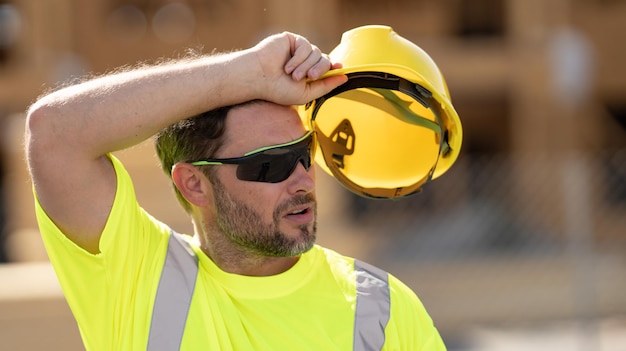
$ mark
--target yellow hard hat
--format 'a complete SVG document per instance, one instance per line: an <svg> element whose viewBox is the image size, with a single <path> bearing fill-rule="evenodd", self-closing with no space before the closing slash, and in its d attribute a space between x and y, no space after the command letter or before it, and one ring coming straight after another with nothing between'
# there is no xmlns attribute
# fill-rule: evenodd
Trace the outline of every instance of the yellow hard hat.
<svg viewBox="0 0 626 351"><path fill-rule="evenodd" d="M428 54L415 44L395 33L391 27L378 25L368 25L345 32L339 45L329 54L333 62L342 63L343 68L330 71L325 76L345 74L350 78L347 82L326 95L300 107L301 116L309 127L316 132L318 140L317 164L350 190L359 195L372 198L399 198L419 192L426 182L438 177L449 169L458 157L462 140L462 129L460 120L451 103L447 86L441 72Z"/></svg>

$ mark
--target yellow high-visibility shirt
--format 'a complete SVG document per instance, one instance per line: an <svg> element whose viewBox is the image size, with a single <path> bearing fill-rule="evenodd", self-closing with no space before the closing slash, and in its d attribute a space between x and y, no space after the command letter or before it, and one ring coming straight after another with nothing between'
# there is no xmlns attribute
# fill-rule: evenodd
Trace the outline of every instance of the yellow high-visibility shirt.
<svg viewBox="0 0 626 351"><path fill-rule="evenodd" d="M302 256L290 270L274 276L252 277L226 273L213 263L195 244L193 249L198 257L199 269L181 345L181 350L351 350L353 346L356 292L353 259L317 245ZM36 214L46 249L80 330L86 350L146 350L155 297L167 251L170 228L152 217L139 206L130 177L120 162L111 155L117 176L117 191L112 209L100 241L100 253L92 254L77 246L65 236L46 214L36 197ZM444 345L428 314L414 292L393 276L389 274L390 304L390 318L385 331L385 350L446 350Z"/></svg>

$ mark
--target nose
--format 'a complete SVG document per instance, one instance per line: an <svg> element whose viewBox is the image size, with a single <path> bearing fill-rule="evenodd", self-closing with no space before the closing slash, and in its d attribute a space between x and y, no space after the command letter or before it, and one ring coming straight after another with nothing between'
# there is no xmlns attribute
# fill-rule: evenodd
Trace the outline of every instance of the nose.
<svg viewBox="0 0 626 351"><path fill-rule="evenodd" d="M314 191L315 187L315 168L312 162L307 170L305 167L306 162L302 161L297 163L297 167L287 180L288 184L288 188L290 193L295 194L299 192L310 193Z"/></svg>

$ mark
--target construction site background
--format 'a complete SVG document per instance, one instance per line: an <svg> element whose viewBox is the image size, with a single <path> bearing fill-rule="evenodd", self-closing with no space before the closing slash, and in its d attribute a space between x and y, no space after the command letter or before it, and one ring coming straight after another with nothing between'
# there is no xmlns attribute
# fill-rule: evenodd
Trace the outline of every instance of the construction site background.
<svg viewBox="0 0 626 351"><path fill-rule="evenodd" d="M460 115L464 131L463 147L458 162L442 177L427 185L420 194L397 201L373 201L352 194L323 172L318 170L318 243L382 267L403 280L419 294L451 351L577 350L626 351L626 115L626 0L314 0L176 0L0 0L0 163L1 195L0 230L0 346L1 350L82 350L78 331L44 251L34 217L32 193L23 153L24 118L27 106L48 89L85 74L101 74L120 66L184 55L188 48L209 53L248 47L269 34L285 30L303 34L327 53L337 45L344 31L366 24L385 24L426 50L439 66L448 83L454 107ZM133 177L140 202L151 213L181 232L191 233L189 219L180 208L149 141L118 153Z"/></svg>

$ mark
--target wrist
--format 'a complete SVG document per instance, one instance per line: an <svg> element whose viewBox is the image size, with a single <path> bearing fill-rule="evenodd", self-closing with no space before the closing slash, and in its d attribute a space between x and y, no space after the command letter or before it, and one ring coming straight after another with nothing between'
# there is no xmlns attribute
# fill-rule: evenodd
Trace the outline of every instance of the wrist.
<svg viewBox="0 0 626 351"><path fill-rule="evenodd" d="M226 105L241 103L257 99L266 99L269 79L261 64L257 50L253 48L246 49L226 54L219 59L220 61L215 68L220 72L221 87L217 92L222 99L227 101Z"/></svg>
<svg viewBox="0 0 626 351"><path fill-rule="evenodd" d="M204 97L206 106L202 109L207 110L263 98L260 87L263 83L262 74L258 66L258 61L254 52L249 49L229 53L213 54L204 57L195 63L195 68L189 72L199 78L203 87L199 87Z"/></svg>

